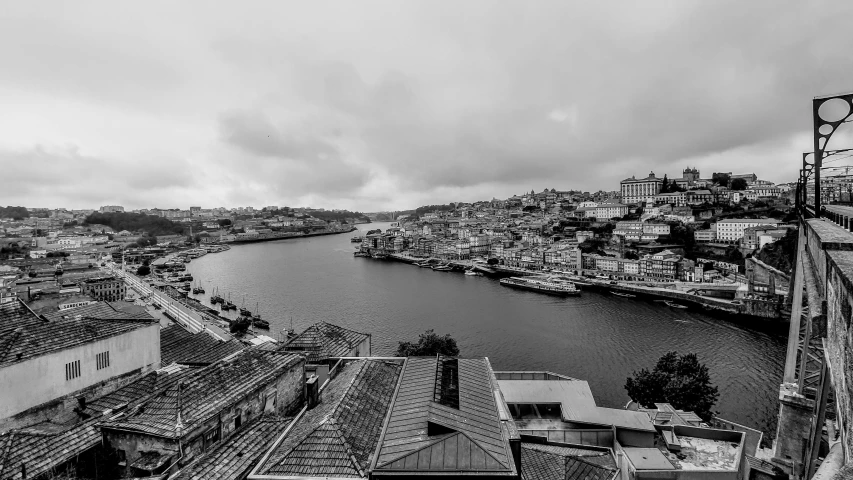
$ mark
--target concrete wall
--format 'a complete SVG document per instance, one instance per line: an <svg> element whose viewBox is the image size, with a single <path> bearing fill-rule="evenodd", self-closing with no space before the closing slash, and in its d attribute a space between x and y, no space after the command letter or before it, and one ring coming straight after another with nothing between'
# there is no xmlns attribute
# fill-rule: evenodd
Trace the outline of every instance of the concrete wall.
<svg viewBox="0 0 853 480"><path fill-rule="evenodd" d="M853 386L853 333L851 333L851 312L853 312L853 283L834 262L830 269L830 275L828 279L826 296L827 300L827 341L825 345L825 352L834 389L837 414L845 457L849 461L853 446L853 431L850 426L853 421L853 398L850 393Z"/></svg>
<svg viewBox="0 0 853 480"><path fill-rule="evenodd" d="M160 368L160 345L159 324L153 323L149 325L124 334L37 357L3 368L0 372L0 419L4 419L58 398L63 397L119 375L140 370L145 371ZM66 380L66 363L80 360L81 376L71 380ZM96 355L106 351L110 351L110 366L100 370L96 370Z"/></svg>

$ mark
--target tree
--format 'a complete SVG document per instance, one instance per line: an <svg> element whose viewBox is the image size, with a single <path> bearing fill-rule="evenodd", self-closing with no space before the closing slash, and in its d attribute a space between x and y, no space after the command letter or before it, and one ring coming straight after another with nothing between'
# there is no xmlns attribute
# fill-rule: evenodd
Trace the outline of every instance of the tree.
<svg viewBox="0 0 853 480"><path fill-rule="evenodd" d="M731 180L731 190L746 190L747 188L747 183L745 179L741 178L735 178Z"/></svg>
<svg viewBox="0 0 853 480"><path fill-rule="evenodd" d="M633 251L626 251L623 256L625 259L634 260L639 260L639 256L637 252Z"/></svg>
<svg viewBox="0 0 853 480"><path fill-rule="evenodd" d="M137 270L137 275L141 276L145 276L151 274L151 270L149 266L147 265L141 265Z"/></svg>
<svg viewBox="0 0 853 480"><path fill-rule="evenodd" d="M433 329L429 329L420 335L417 343L407 342L400 342L397 351L397 356L405 357L412 356L434 356L438 354L446 356L458 356L460 353L455 340L448 334L441 336L435 333Z"/></svg>
<svg viewBox="0 0 853 480"><path fill-rule="evenodd" d="M500 262L499 261L498 259L493 257L488 259L487 262L488 265L496 265Z"/></svg>
<svg viewBox="0 0 853 480"><path fill-rule="evenodd" d="M682 355L672 351L662 355L653 370L643 369L634 372L632 377L628 377L625 387L630 398L645 408L654 408L654 403L669 403L679 410L692 411L707 422L712 416L711 410L719 397L718 388L712 385L707 366L699 362L697 356L691 353Z"/></svg>
<svg viewBox="0 0 853 480"><path fill-rule="evenodd" d="M218 222L219 226L222 227L226 227L232 225L232 221L229 219L219 219Z"/></svg>
<svg viewBox="0 0 853 480"><path fill-rule="evenodd" d="M730 180L730 175L727 173L712 173L712 181L716 184L720 186L728 187Z"/></svg>
<svg viewBox="0 0 853 480"><path fill-rule="evenodd" d="M669 191L669 182L666 174L665 174L662 182L661 189L661 193L668 193Z"/></svg>

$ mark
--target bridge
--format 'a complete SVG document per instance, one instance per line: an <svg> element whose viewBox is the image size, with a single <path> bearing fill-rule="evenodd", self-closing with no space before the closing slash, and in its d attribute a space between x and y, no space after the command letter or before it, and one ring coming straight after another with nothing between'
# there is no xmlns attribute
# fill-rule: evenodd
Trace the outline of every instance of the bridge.
<svg viewBox="0 0 853 480"><path fill-rule="evenodd" d="M822 189L821 171L838 166L827 167L835 155L852 149L828 150L830 140L839 127L853 120L853 93L814 98L812 107L814 150L803 154L803 163L796 191L799 233L795 270L790 282L791 318L784 374L779 394L780 408L772 463L790 477L798 479L830 479L849 461L853 442L853 332L851 326L853 311L853 207L829 205Z"/></svg>

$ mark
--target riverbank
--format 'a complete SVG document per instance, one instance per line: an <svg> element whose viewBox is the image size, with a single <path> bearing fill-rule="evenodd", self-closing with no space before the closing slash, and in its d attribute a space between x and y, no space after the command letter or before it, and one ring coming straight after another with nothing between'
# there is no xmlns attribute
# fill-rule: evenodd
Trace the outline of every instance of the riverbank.
<svg viewBox="0 0 853 480"><path fill-rule="evenodd" d="M616 281L569 275L581 289L593 289L605 292L617 292L631 295L640 300L663 300L672 301L687 307L711 313L723 314L783 323L790 320L783 314L775 303L760 299L728 300L704 296L686 291L680 291L675 288L675 283L671 284L671 288L632 284ZM475 262L468 260L454 260L441 263L451 266L455 272L473 268L491 276L524 276L548 274L548 273L498 265L489 265L479 268ZM424 259L402 254L389 254L387 260L413 264ZM696 283L693 287L700 289L705 285Z"/></svg>
<svg viewBox="0 0 853 480"><path fill-rule="evenodd" d="M227 244L243 244L279 240L303 238L319 236L331 235L354 232L358 228L354 226L348 230L342 230L305 233L295 233L292 235L281 235L267 236L254 238L240 239L220 243Z"/></svg>

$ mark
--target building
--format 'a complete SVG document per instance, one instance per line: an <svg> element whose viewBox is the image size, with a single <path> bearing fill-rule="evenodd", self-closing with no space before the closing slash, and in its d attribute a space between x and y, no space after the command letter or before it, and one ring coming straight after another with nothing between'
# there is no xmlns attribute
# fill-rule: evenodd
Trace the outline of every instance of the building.
<svg viewBox="0 0 853 480"><path fill-rule="evenodd" d="M362 359L348 361L321 391L316 405L294 421L294 426L264 457L248 478L265 480L303 478L438 478L450 475L478 478L520 478L520 440L499 389L487 358L459 359L439 356L392 359Z"/></svg>
<svg viewBox="0 0 853 480"><path fill-rule="evenodd" d="M654 197L660 193L662 185L662 179L656 177L654 172L650 172L649 176L643 179L637 179L633 176L629 179L621 180L620 186L622 201L629 204L644 202L647 198Z"/></svg>
<svg viewBox="0 0 853 480"><path fill-rule="evenodd" d="M125 211L123 206L120 206L114 205L112 206L104 206L100 207L99 212L102 213L121 213Z"/></svg>
<svg viewBox="0 0 853 480"><path fill-rule="evenodd" d="M53 412L77 401L77 397L102 394L117 386L113 380L147 372L160 367L159 324L147 314L143 317L117 311L104 304L94 305L66 310L42 317L37 315L19 300L0 304L0 394L0 430L27 424L34 418L49 418Z"/></svg>
<svg viewBox="0 0 853 480"><path fill-rule="evenodd" d="M712 228L710 229L702 230L698 230L694 231L694 238L697 243L711 243L716 242L717 238L716 232L716 228Z"/></svg>
<svg viewBox="0 0 853 480"><path fill-rule="evenodd" d="M164 474L166 469L183 467L231 436L252 420L263 414L284 415L294 413L302 406L304 399L304 358L297 355L254 347L242 351L194 372L148 400L144 405L108 418L98 424L103 434L104 443L115 453L127 476L146 476Z"/></svg>
<svg viewBox="0 0 853 480"><path fill-rule="evenodd" d="M668 250L664 250L657 253L646 255L640 260L640 275L645 277L654 278L662 280L674 280L679 279L678 264L681 257Z"/></svg>
<svg viewBox="0 0 853 480"><path fill-rule="evenodd" d="M780 223L778 220L766 218L761 218L757 219L728 219L717 221L717 238L719 242L736 243L742 239L746 228L762 226L776 226Z"/></svg>
<svg viewBox="0 0 853 480"><path fill-rule="evenodd" d="M608 220L614 218L621 218L628 214L629 206L617 203L609 203L605 202L598 205L592 209L592 216L601 220ZM591 216L588 213L587 216Z"/></svg>
<svg viewBox="0 0 853 480"><path fill-rule="evenodd" d="M98 300L113 302L122 300L125 296L126 292L126 285L122 279L112 276L105 276L86 279L80 285L82 293L89 295Z"/></svg>
<svg viewBox="0 0 853 480"><path fill-rule="evenodd" d="M338 361L339 357L371 357L371 335L354 331L326 322L319 322L310 326L301 333L287 340L282 347L283 351L298 353L305 356L307 360L306 375L316 375L319 379L319 385L323 385L330 376L330 371Z"/></svg>

